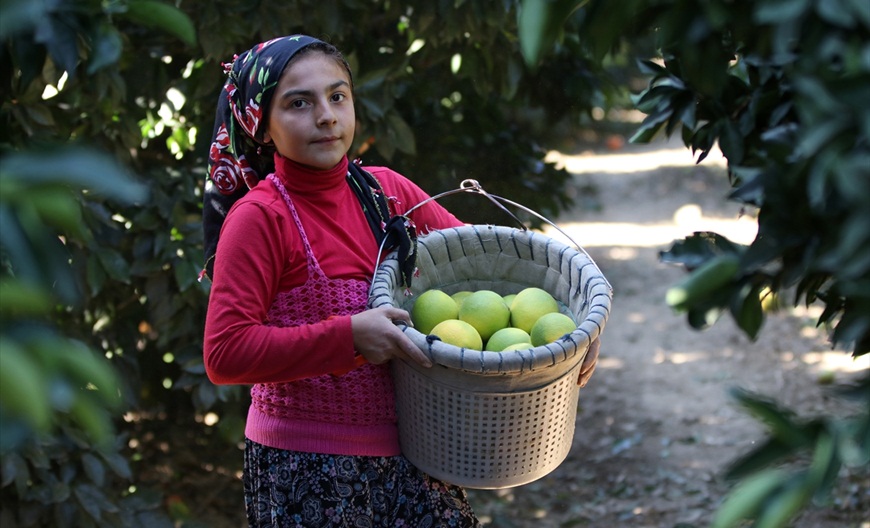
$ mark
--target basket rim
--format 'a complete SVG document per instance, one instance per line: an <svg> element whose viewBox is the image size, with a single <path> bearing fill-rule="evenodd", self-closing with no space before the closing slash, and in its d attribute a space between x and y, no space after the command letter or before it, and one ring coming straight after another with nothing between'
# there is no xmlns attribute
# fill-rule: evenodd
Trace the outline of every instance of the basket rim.
<svg viewBox="0 0 870 528"><path fill-rule="evenodd" d="M446 245L452 242L475 241L494 236L499 241L498 248L508 248L525 245L544 248L561 259L560 266L587 276L584 292L589 304L585 319L579 322L576 329L555 342L527 349L510 352L481 351L449 345L434 336L423 334L411 326L400 322L396 323L403 331L433 362L447 367L480 374L520 374L528 371L555 367L565 362L574 363L581 361L592 342L602 333L610 312L612 297L612 289L602 272L582 248L575 248L539 232L503 226L469 224L462 226L433 231L418 238L418 251ZM387 305L396 306L395 295L398 289L405 290L399 283L398 261L394 251L379 265L373 279L369 302L371 308ZM401 292L405 296L411 292Z"/></svg>

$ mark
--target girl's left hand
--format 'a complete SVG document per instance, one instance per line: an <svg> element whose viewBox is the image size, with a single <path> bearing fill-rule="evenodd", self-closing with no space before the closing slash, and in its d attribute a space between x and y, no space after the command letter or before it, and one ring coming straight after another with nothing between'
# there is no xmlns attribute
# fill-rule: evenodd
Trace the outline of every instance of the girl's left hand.
<svg viewBox="0 0 870 528"><path fill-rule="evenodd" d="M409 339L399 327L395 325L395 321L401 321L410 326L410 317L407 311L388 306L367 310L351 316L354 347L369 363L380 364L395 358L400 358L416 362L425 367L431 367L432 363L426 355Z"/></svg>
<svg viewBox="0 0 870 528"><path fill-rule="evenodd" d="M590 345L580 369L578 384L581 388L586 386L594 371L598 360L600 348L600 339L596 338Z"/></svg>

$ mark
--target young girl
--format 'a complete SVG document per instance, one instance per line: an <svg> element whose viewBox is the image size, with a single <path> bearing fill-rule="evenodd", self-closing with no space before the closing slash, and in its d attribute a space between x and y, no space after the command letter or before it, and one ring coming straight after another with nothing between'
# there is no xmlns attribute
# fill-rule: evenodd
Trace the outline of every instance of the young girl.
<svg viewBox="0 0 870 528"><path fill-rule="evenodd" d="M387 361L397 358L430 366L428 359L403 333L395 322L411 323L407 312L392 307L365 311L368 290L378 254L383 201L387 197L390 218L429 198L420 188L396 172L382 167L365 167L374 178L368 187L349 175L360 171L347 158L355 127L352 74L346 62L333 46L302 34L262 42L224 66L229 77L219 99L204 211L208 275L212 281L205 331L204 361L209 378L216 384L252 384L246 431L243 484L247 517L250 527L319 526L479 526L463 489L428 477L401 456L397 435L393 388ZM421 233L463 224L434 200L413 212L410 219ZM595 363L587 361L586 379Z"/></svg>

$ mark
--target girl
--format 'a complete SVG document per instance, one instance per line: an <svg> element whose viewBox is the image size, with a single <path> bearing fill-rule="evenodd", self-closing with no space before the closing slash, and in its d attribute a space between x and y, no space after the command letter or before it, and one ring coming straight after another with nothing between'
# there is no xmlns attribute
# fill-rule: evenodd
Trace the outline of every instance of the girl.
<svg viewBox="0 0 870 528"><path fill-rule="evenodd" d="M352 75L347 63L332 45L301 34L261 43L224 66L229 77L219 99L204 208L207 260L206 273L212 281L205 331L204 360L208 376L214 383L253 385L246 429L243 482L247 517L250 527L319 526L479 526L463 489L432 478L416 469L400 454L388 361L397 358L430 366L429 360L393 322L411 323L407 312L394 308L364 310L385 220L429 198L420 188L396 172L382 167L366 167L369 180L349 177L362 172L347 159L355 128ZM434 201L414 211L410 220L422 231L463 225L458 219ZM407 246L414 231L401 222L393 233ZM589 361L586 378L595 362Z"/></svg>

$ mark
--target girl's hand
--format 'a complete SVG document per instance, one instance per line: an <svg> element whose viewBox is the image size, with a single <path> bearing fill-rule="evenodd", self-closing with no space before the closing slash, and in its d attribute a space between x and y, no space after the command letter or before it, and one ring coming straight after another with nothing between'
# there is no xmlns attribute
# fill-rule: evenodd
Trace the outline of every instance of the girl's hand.
<svg viewBox="0 0 870 528"><path fill-rule="evenodd" d="M582 365L581 365L578 384L581 388L587 384L593 373L597 364L600 348L600 341L597 337L590 345Z"/></svg>
<svg viewBox="0 0 870 528"><path fill-rule="evenodd" d="M373 364L381 364L393 358L399 358L414 361L425 367L431 367L432 363L426 355L395 325L393 321L402 321L411 327L410 317L407 311L392 307L381 307L375 309L367 310L351 316L354 347L367 361Z"/></svg>

